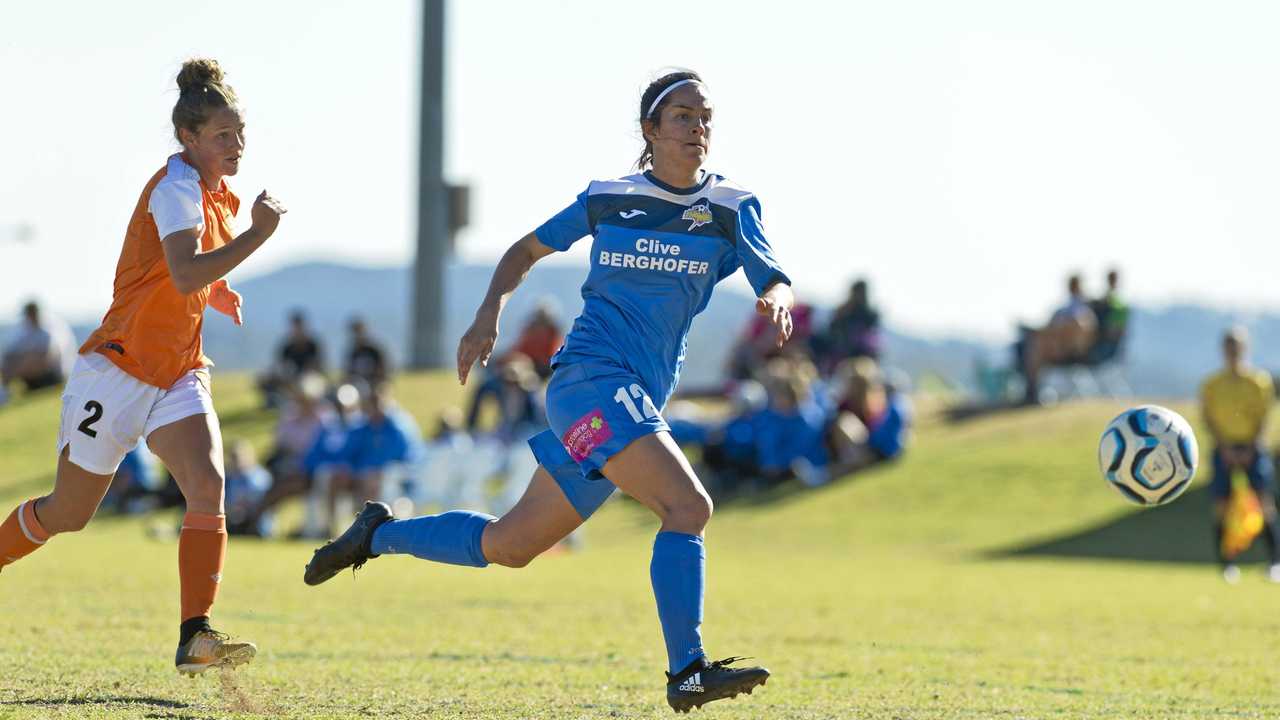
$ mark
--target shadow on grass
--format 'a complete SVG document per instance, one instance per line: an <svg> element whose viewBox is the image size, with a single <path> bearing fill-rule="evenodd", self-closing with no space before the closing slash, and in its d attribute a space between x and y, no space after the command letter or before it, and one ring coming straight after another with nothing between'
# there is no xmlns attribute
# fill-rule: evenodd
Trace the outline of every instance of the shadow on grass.
<svg viewBox="0 0 1280 720"><path fill-rule="evenodd" d="M1039 406L1009 401L1011 402L987 403L966 403L950 406L943 412L943 416L949 423L960 423L1012 412L1024 412L1040 409Z"/></svg>
<svg viewBox="0 0 1280 720"><path fill-rule="evenodd" d="M732 493L717 496L713 491L717 508L750 508L763 506L780 507L786 504L810 497L816 493L823 493L831 491L838 487L869 478L897 466L898 460L883 461L831 480L825 484L817 487L808 487L798 480L793 478L773 485L741 488Z"/></svg>
<svg viewBox="0 0 1280 720"><path fill-rule="evenodd" d="M28 706L47 707L111 705L131 705L170 709L183 709L191 707L189 704L168 699L144 696L90 696L88 697L58 698L33 698L0 702L0 706Z"/></svg>
<svg viewBox="0 0 1280 720"><path fill-rule="evenodd" d="M1046 557L1119 560L1178 563L1217 563L1211 519L1211 499L1206 486L1197 486L1167 506L1135 510L1120 517L1083 530L1046 541L991 550L983 554L989 558ZM1265 557L1263 544L1259 539L1250 550L1238 558L1239 562L1262 561Z"/></svg>

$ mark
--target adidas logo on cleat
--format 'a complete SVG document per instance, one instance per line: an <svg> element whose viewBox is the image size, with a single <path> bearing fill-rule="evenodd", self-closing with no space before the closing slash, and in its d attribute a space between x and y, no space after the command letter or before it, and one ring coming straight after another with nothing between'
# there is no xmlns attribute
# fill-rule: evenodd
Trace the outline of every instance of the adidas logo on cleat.
<svg viewBox="0 0 1280 720"><path fill-rule="evenodd" d="M701 673L697 672L685 680L682 684L678 686L678 691L702 693L706 691L701 682Z"/></svg>

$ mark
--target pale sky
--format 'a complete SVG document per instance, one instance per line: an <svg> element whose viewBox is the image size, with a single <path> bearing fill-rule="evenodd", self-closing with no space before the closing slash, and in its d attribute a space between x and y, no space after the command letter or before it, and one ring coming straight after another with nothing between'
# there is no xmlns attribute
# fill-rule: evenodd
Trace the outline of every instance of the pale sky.
<svg viewBox="0 0 1280 720"><path fill-rule="evenodd" d="M458 238L463 258L493 262L507 245L568 203L591 179L627 174L640 147L635 121L639 93L654 74L670 65L693 67L707 79L718 116L708 167L756 191L770 236L802 299L839 300L853 277L865 273L891 324L932 334L1006 336L1015 319L1042 319L1060 300L1065 272L1082 268L1093 290L1111 263L1125 269L1127 296L1150 305L1190 299L1244 309L1279 309L1280 90L1280 5L1268 2L721 2L471 2L449 3L446 165L450 179L473 185L472 225ZM308 258L383 264L408 262L414 245L419 6L407 0L332 2L45 2L0 4L0 138L0 316L11 317L24 299L38 297L72 320L99 317L110 301L112 273L126 224L146 180L176 148L169 120L179 62L192 54L217 57L247 109L248 145L241 174L230 181L246 204L265 186L291 208L275 237L231 277L240 279ZM17 222L36 226L35 244L14 244L3 231ZM558 260L586 264L581 250Z"/></svg>

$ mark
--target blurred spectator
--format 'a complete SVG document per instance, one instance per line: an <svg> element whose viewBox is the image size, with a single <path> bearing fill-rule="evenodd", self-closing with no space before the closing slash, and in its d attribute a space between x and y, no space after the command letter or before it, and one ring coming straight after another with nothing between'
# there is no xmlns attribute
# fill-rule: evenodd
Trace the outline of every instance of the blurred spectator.
<svg viewBox="0 0 1280 720"><path fill-rule="evenodd" d="M1224 368L1204 381L1200 391L1203 417L1213 440L1211 494L1214 499L1214 515L1216 548L1225 579L1233 583L1239 578L1239 570L1222 552L1224 517L1232 486L1232 476L1237 470L1244 473L1250 487L1257 495L1263 511L1264 525L1263 537L1268 546L1270 561L1269 578L1280 583L1280 537L1277 533L1273 464L1263 444L1267 417L1274 399L1274 391L1270 375L1250 365L1247 358L1248 336L1244 328L1237 327L1227 331L1222 342Z"/></svg>
<svg viewBox="0 0 1280 720"><path fill-rule="evenodd" d="M475 432L479 426L484 406L491 401L497 401L500 407L504 404L500 397L503 381L500 371L512 361L530 365L538 380L546 380L551 375L551 359L563 343L563 334L550 303L545 302L540 304L530 316L513 346L489 366L498 368L497 372L487 369L470 400L466 417L466 427L469 432Z"/></svg>
<svg viewBox="0 0 1280 720"><path fill-rule="evenodd" d="M362 402L363 420L349 429L342 455L350 467L350 472L335 476L331 490L334 503L339 495L346 492L357 502L383 499L385 488L390 489L390 482L397 479L395 472L404 470L404 466L421 458L421 434L412 418L397 407L386 385L372 387Z"/></svg>
<svg viewBox="0 0 1280 720"><path fill-rule="evenodd" d="M233 535L248 535L269 538L272 528L272 513L259 511L259 507L272 485L272 478L269 472L259 464L252 447L246 440L236 440L232 444L227 457L225 479L225 506L227 533Z"/></svg>
<svg viewBox="0 0 1280 720"><path fill-rule="evenodd" d="M1068 280L1068 298L1066 303L1053 314L1048 324L1042 328L1019 327L1021 339L1015 344L1015 358L1025 381L1025 401L1030 404L1039 403L1039 380L1041 370L1045 367L1070 364L1087 361L1089 351L1097 335L1097 318L1084 295L1080 275L1071 275Z"/></svg>
<svg viewBox="0 0 1280 720"><path fill-rule="evenodd" d="M336 389L330 412L317 413L318 424L299 460L293 460L273 477L272 487L259 503L255 511L259 515L266 515L281 502L295 496L306 494L307 500L303 524L295 535L311 539L327 538L330 527L329 500L331 478L336 474L350 473L350 464L344 455L348 428L361 421L359 392L354 385L344 384Z"/></svg>
<svg viewBox="0 0 1280 720"><path fill-rule="evenodd" d="M829 372L844 359L860 357L880 358L883 343L880 312L870 304L868 285L866 279L857 279L851 287L848 299L835 310L826 330L817 340L815 350L823 370Z"/></svg>
<svg viewBox="0 0 1280 720"><path fill-rule="evenodd" d="M535 370L535 364L526 356L518 352L512 352L504 356L497 366L489 371L481 385L472 396L467 416L466 430L473 433L477 431L484 407L489 402L495 403L497 413L497 420L494 430L506 442L512 442L515 435L523 431L531 431L545 423L545 411L542 406L540 396L541 381ZM521 441L527 438L517 438Z"/></svg>
<svg viewBox="0 0 1280 720"><path fill-rule="evenodd" d="M332 422L335 418L333 409L324 397L325 379L317 374L307 374L290 387L290 400L280 413L275 433L275 444L266 462L267 467L275 478L282 479L299 474L303 471L303 460L324 425Z"/></svg>
<svg viewBox="0 0 1280 720"><path fill-rule="evenodd" d="M809 352L813 331L814 312L812 306L798 302L792 309L793 331L790 339L781 349L777 345L777 329L768 317L753 313L740 337L729 355L728 373L731 380L742 380L751 378L760 371L770 359L784 355L804 355Z"/></svg>
<svg viewBox="0 0 1280 720"><path fill-rule="evenodd" d="M499 370L500 387L499 393L500 420L494 432L505 444L523 443L530 437L543 429L546 424L546 416L540 391L541 381L533 362L523 354L512 353Z"/></svg>
<svg viewBox="0 0 1280 720"><path fill-rule="evenodd" d="M776 359L768 363L764 377L764 384L768 393L768 406L755 417L756 452L760 475L771 485L797 475L809 485L825 482L826 467L829 461L824 438L829 415L825 402L813 393L813 387L816 371L806 362L797 362L785 359Z"/></svg>
<svg viewBox="0 0 1280 720"><path fill-rule="evenodd" d="M8 385L19 382L28 391L61 385L65 380L75 356L76 350L74 339L68 327L58 319L41 311L36 302L29 302L23 308L22 322L0 357L0 402L6 396Z"/></svg>
<svg viewBox="0 0 1280 720"><path fill-rule="evenodd" d="M836 418L831 427L831 445L836 457L831 469L832 475L843 475L882 461L899 457L908 444L912 413L909 400L906 395L885 381L879 367L871 358L859 358L843 362L836 372L842 387L838 403Z"/></svg>
<svg viewBox="0 0 1280 720"><path fill-rule="evenodd" d="M510 352L521 354L530 360L539 378L545 380L551 376L551 359L563 343L564 335L550 302L544 302L539 304L526 322Z"/></svg>
<svg viewBox="0 0 1280 720"><path fill-rule="evenodd" d="M154 456L150 452L144 439L139 439L138 443L123 459L114 476L102 505L109 510L122 514L134 514L149 511L159 504L158 499L151 496L160 489L161 479L154 470L152 464Z"/></svg>
<svg viewBox="0 0 1280 720"><path fill-rule="evenodd" d="M1103 296L1090 303L1097 322L1097 333L1094 341L1088 352L1088 364L1095 365L1112 361L1120 354L1128 327L1129 307L1118 295L1119 271L1113 268L1106 275L1107 291Z"/></svg>
<svg viewBox="0 0 1280 720"><path fill-rule="evenodd" d="M732 494L747 486L754 485L760 474L758 443L758 420L769 403L768 392L762 384L753 380L744 380L736 385L732 392L729 420L717 425L695 422L676 416L671 419L672 434L680 444L702 445L702 464L706 470L706 480L714 498Z"/></svg>
<svg viewBox="0 0 1280 720"><path fill-rule="evenodd" d="M357 317L352 319L349 326L350 334L350 343L347 355L346 378L348 382L359 380L370 386L380 385L389 378L390 370L385 349L371 337L363 320Z"/></svg>
<svg viewBox="0 0 1280 720"><path fill-rule="evenodd" d="M282 389L307 374L323 374L324 370L323 352L320 344L307 326L305 316L302 311L296 310L291 313L289 331L277 354L277 359L272 368L259 379L259 386L265 395L267 407L273 408L278 406Z"/></svg>

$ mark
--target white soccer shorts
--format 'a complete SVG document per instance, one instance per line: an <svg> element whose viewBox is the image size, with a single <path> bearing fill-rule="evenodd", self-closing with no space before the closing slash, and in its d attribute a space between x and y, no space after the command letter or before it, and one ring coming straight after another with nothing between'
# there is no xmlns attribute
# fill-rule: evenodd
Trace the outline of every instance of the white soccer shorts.
<svg viewBox="0 0 1280 720"><path fill-rule="evenodd" d="M113 475L125 455L135 447L139 439L159 428L198 414L215 414L209 388L210 379L207 367L189 371L166 390L145 383L124 372L100 354L91 352L77 357L62 396L62 413L57 448L59 454L70 444L69 460L92 474Z"/></svg>

